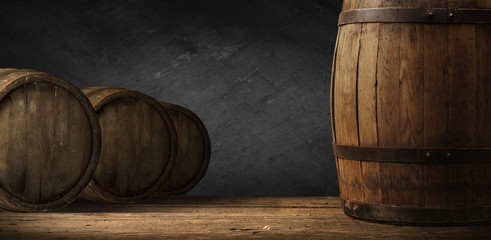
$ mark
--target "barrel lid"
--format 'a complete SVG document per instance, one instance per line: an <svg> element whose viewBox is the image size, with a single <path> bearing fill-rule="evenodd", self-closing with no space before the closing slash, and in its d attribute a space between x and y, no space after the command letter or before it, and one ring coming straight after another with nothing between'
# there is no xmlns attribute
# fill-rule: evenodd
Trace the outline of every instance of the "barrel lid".
<svg viewBox="0 0 491 240"><path fill-rule="evenodd" d="M100 151L100 127L94 111L89 101L79 89L67 81L55 76L32 70L6 69L0 69L0 118L9 122L4 125L4 131L10 131L6 134L2 133L2 139L5 143L1 152L6 155L0 162L5 165L0 182L0 201L3 208L16 211L45 211L55 209L63 206L74 200L90 181L97 165ZM79 133L88 144L84 145L81 140L75 143L71 134ZM89 124L85 127L74 126L79 123ZM59 116L67 116L73 120L73 125L70 120ZM68 170L73 170L72 176L68 177ZM18 161L20 156L26 162ZM24 186L17 185L24 181ZM71 156L72 149L76 155ZM25 96L23 100L17 96ZM60 128L66 126L66 131ZM70 132L72 128L76 133ZM75 167L82 164L81 168Z"/></svg>

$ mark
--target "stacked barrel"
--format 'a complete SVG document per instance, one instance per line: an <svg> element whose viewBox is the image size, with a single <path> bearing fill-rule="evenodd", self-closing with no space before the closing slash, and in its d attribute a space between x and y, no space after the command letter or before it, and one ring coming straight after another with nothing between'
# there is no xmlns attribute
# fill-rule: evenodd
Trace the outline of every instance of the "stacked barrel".
<svg viewBox="0 0 491 240"><path fill-rule="evenodd" d="M105 87L92 87L80 90L69 82L52 75L31 70L7 69L0 69L0 207L14 211L46 211L59 208L71 202L79 196L103 203L128 204L156 196L180 195L188 191L197 184L206 171L210 155L210 141L205 127L199 118L192 112L180 106L159 102L151 97L139 92L121 88Z"/></svg>

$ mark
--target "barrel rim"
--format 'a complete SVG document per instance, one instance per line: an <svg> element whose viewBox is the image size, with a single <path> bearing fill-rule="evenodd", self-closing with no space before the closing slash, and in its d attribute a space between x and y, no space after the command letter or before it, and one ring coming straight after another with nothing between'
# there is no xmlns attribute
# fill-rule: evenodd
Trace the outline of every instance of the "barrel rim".
<svg viewBox="0 0 491 240"><path fill-rule="evenodd" d="M158 191L168 178L175 164L177 156L177 138L174 126L170 117L160 104L156 100L149 96L140 92L123 88L104 86L100 86L98 87L91 87L82 90L88 97L94 107L96 113L107 104L122 98L135 98L144 101L154 108L160 115L169 131L169 136L171 144L166 167L160 176L153 184L148 187L140 194L136 194L129 196L123 196L111 193L111 192L101 186L94 177L88 185L87 190L96 195L83 194L82 197L101 202L118 204L125 203L131 203L141 201L151 197Z"/></svg>
<svg viewBox="0 0 491 240"><path fill-rule="evenodd" d="M203 156L203 160L199 170L195 175L192 180L185 185L181 188L176 190L170 191L165 191L161 189L157 191L156 196L160 197L181 195L188 192L196 186L205 175L209 165L211 154L211 141L206 127L202 121L195 113L188 109L179 105L165 102L159 103L163 106L166 111L174 111L182 113L191 118L198 127L203 137L203 143L204 149ZM164 184L164 185L171 179L169 178ZM179 159L176 160L179 161Z"/></svg>
<svg viewBox="0 0 491 240"><path fill-rule="evenodd" d="M25 202L17 198L7 191L0 184L0 198L4 198L0 207L10 210L17 211L47 211L62 207L75 200L78 196L90 182L98 164L101 144L100 132L100 126L96 114L89 101L82 91L70 82L53 75L33 70L21 70L9 69L13 71L0 77L2 79L10 78L3 83L0 92L0 102L13 91L24 85L40 81L47 82L61 87L66 90L79 102L91 127L92 144L87 165L83 174L74 184L71 189L59 195L60 197L39 203L31 203Z"/></svg>
<svg viewBox="0 0 491 240"><path fill-rule="evenodd" d="M378 204L366 203L340 198L344 213L348 216L357 219L365 221L397 225L420 226L444 226L467 225L479 225L491 223L491 206L450 207L443 208L435 207L417 207L397 206Z"/></svg>

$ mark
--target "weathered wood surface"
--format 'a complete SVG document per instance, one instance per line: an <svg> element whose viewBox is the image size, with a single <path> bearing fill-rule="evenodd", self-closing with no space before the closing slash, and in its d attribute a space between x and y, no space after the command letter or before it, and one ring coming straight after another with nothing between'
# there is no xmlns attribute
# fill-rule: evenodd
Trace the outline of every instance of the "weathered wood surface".
<svg viewBox="0 0 491 240"><path fill-rule="evenodd" d="M129 203L139 201L151 197L162 186L169 176L176 159L177 141L174 127L172 121L159 102L148 96L138 92L120 88L104 87L91 87L83 90L93 105L100 123L102 141L101 154L99 164L92 180L82 194L82 197L108 203Z"/></svg>
<svg viewBox="0 0 491 240"><path fill-rule="evenodd" d="M486 67L490 65L491 24L424 24L402 23L358 23L340 26L333 73L332 103L333 130L336 144L365 147L414 148L491 148L491 104L490 74ZM428 163L383 163L337 158L339 183L342 198L363 203L400 206L449 208L454 207L489 206L491 202L490 186L491 177L488 173L491 166L488 162L476 163ZM487 9L491 7L491 1L467 1L379 0L365 1L345 0L342 11L363 8L407 7L414 8L466 8Z"/></svg>
<svg viewBox="0 0 491 240"><path fill-rule="evenodd" d="M209 164L211 147L210 146L210 139L205 126L198 116L190 110L178 105L162 102L161 104L171 118L176 131L178 144L177 151L177 157L176 162L169 177L161 188L156 194L158 196L167 196L180 195L189 191L198 184L206 172Z"/></svg>
<svg viewBox="0 0 491 240"><path fill-rule="evenodd" d="M199 239L460 239L489 239L491 235L491 226L433 227L416 227L385 225L355 220L344 215L338 198L333 197L182 197L162 199L153 199L143 203L125 206L101 205L78 201L57 212L28 214L0 211L0 239Z"/></svg>
<svg viewBox="0 0 491 240"><path fill-rule="evenodd" d="M100 130L96 115L89 101L81 91L67 81L51 75L31 70L7 69L0 69L0 207L17 211L40 211L51 210L65 205L74 200L92 178L98 161L100 150Z"/></svg>

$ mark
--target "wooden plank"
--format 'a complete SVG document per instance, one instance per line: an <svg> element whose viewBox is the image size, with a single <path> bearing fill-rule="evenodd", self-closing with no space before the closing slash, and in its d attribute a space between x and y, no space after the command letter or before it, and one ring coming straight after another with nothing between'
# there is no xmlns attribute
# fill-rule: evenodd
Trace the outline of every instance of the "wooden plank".
<svg viewBox="0 0 491 240"><path fill-rule="evenodd" d="M357 90L358 97L357 101L358 111L358 123L360 146L378 146L377 127L377 70L377 60L378 46L379 28L380 24L368 24L363 24L360 45L360 52L358 62L358 85Z"/></svg>
<svg viewBox="0 0 491 240"><path fill-rule="evenodd" d="M471 147L475 146L476 124L477 108L476 104L477 100L476 61L475 30L474 25L452 25L448 27L449 29L449 132L449 147ZM471 184L472 180L472 174L463 174L458 172L469 172L473 167L467 164L463 166L457 165L449 165L449 176L456 175L462 177L458 178L449 178L449 183L453 186L461 186L460 191L453 191L449 198L449 205L454 206L461 206L467 204L471 204L472 194Z"/></svg>
<svg viewBox="0 0 491 240"><path fill-rule="evenodd" d="M393 163L391 164L380 164L381 167L380 174L382 176L381 181L383 194L382 195L382 201L384 204L400 206L424 206L424 170L421 165L411 164Z"/></svg>
<svg viewBox="0 0 491 240"><path fill-rule="evenodd" d="M337 33L334 52L333 56L333 60L331 68L331 74L330 93L330 97L329 95L330 103L331 127L333 143L337 143L336 138L336 134L335 115L336 111L335 104L335 97L334 99L335 93L335 87L336 73L336 69L338 69L337 64L338 48L338 44L341 33L340 29L338 26L338 31Z"/></svg>
<svg viewBox="0 0 491 240"><path fill-rule="evenodd" d="M424 146L424 125L423 121L424 117L424 67L423 63L424 55L423 51L424 45L424 26L420 24L401 24L400 54L399 89L400 94L399 107L400 111L399 126L399 146L412 147L420 147ZM400 204L404 205L417 206L424 206L424 199L425 195L424 184L424 164L412 164L415 166L400 168L406 170L401 173L401 178L412 177L412 182L413 186L408 186L408 189L402 188L397 191L403 192Z"/></svg>
<svg viewBox="0 0 491 240"><path fill-rule="evenodd" d="M371 223L352 219L343 214L343 209L338 198L329 197L194 197L179 197L165 199L151 200L144 204L137 204L125 206L79 203L72 204L58 212L30 214L0 211L0 238L5 239L257 239L453 239L486 239L491 237L491 228L487 226L431 227L417 227L399 226Z"/></svg>
<svg viewBox="0 0 491 240"><path fill-rule="evenodd" d="M337 127L336 122L337 116L338 106L336 98L337 92L338 87L336 82L337 82L339 78L337 75L341 67L338 63L340 56L341 58L340 49L344 50L345 47L344 44L346 41L346 31L344 27L338 27L338 29L335 46L331 75L330 101L331 111L331 124L333 143L336 144L338 143L337 138ZM336 157L335 156L336 167L338 180L338 184L340 192L340 197L347 200L346 189L346 183L343 165L343 161ZM351 2L347 1L343 1L342 11L349 10Z"/></svg>
<svg viewBox="0 0 491 240"><path fill-rule="evenodd" d="M117 181L118 174L117 163L118 150L117 141L114 140L114 136L118 136L118 127L115 123L118 118L118 104L108 104L98 111L97 113L101 128L101 136L102 144L101 153L98 166L93 179L96 184L104 188L106 186L115 186Z"/></svg>
<svg viewBox="0 0 491 240"><path fill-rule="evenodd" d="M424 48L424 145L430 147L444 147L448 146L447 138L448 124L448 70L447 66L448 38L448 30L447 26L435 25L424 25L424 46L432 46ZM425 206L432 207L446 206L448 197L449 187L447 182L448 176L448 166L444 164L425 164L424 170L425 182ZM425 7L430 8L444 8L448 7L448 1L441 1L425 0Z"/></svg>
<svg viewBox="0 0 491 240"><path fill-rule="evenodd" d="M27 115L26 122L26 142L27 146L26 171L26 196L30 201L37 202L41 201L41 171L43 171L42 167L46 166L46 154L47 154L45 142L45 132L43 131L46 126L45 118L39 119L40 112L44 110L40 103L43 102L41 91L42 92L45 84L40 84L40 86L34 86L34 84L25 85Z"/></svg>
<svg viewBox="0 0 491 240"><path fill-rule="evenodd" d="M358 135L357 104L357 80L359 48L361 28L361 24L353 24L340 27L340 41L337 58L335 92L335 106L336 112L335 116L336 128L336 140L337 144L352 145L359 145ZM363 201L363 191L361 187L361 169L359 161L352 161L341 159L338 161L343 162L343 169L340 174L345 174L344 178L348 185L344 188L346 196L353 200Z"/></svg>
<svg viewBox="0 0 491 240"><path fill-rule="evenodd" d="M378 107L379 147L415 147L422 146L424 138L423 131L423 67L422 63L423 55L422 47L423 41L423 26L414 24L389 24L381 26L381 38L379 44L379 58L377 75L378 87ZM381 186L383 194L382 199L383 204L392 204L406 206L424 206L424 167L420 165L385 163L380 165Z"/></svg>
<svg viewBox="0 0 491 240"><path fill-rule="evenodd" d="M399 87L399 110L400 108L399 117L399 145L410 147L422 147L424 144L423 116L424 110L424 93L423 89L424 83L424 70L423 61L424 57L423 50L423 40L424 30L423 25L419 24L401 24L400 53Z"/></svg>
<svg viewBox="0 0 491 240"><path fill-rule="evenodd" d="M451 8L474 8L478 7L479 1L481 0L448 0L448 7Z"/></svg>
<svg viewBox="0 0 491 240"><path fill-rule="evenodd" d="M339 29L340 39L337 58L335 86L334 93L335 103L336 140L337 144L350 145L358 145L357 122L356 92L357 74L357 61L359 53L359 41L361 29L361 24L350 24Z"/></svg>
<svg viewBox="0 0 491 240"><path fill-rule="evenodd" d="M424 0L401 0L397 1L391 0L381 0L382 4L381 3L382 7L402 7L415 8L419 8L423 6L424 4Z"/></svg>
<svg viewBox="0 0 491 240"><path fill-rule="evenodd" d="M476 120L477 124L476 129L476 147L487 147L491 146L491 92L491 73L489 70L489 66L491 63L491 25L479 25L475 26L476 42L476 63L477 99Z"/></svg>
<svg viewBox="0 0 491 240"><path fill-rule="evenodd" d="M448 89L448 60L447 56L448 48L448 27L439 25L424 25L424 46L432 46L424 48L424 145L428 147L448 147L448 106L449 102ZM448 192L447 175L447 165L443 164L425 164L425 205L431 207L445 206L447 203ZM437 7L442 7L447 4L442 4Z"/></svg>
<svg viewBox="0 0 491 240"><path fill-rule="evenodd" d="M476 120L477 121L475 141L477 147L487 148L491 146L491 72L488 70L491 63L491 24L479 25L475 26L476 36L476 62L477 98ZM473 182L474 188L472 189L473 195L472 202L477 205L488 205L491 201L491 193L486 189L491 189L491 164L475 164L473 172L474 177ZM480 7L486 8L491 8L491 1L481 3Z"/></svg>
<svg viewBox="0 0 491 240"><path fill-rule="evenodd" d="M382 3L381 0L368 0L364 1L356 1L357 5L357 8L376 8L381 7Z"/></svg>
<svg viewBox="0 0 491 240"><path fill-rule="evenodd" d="M129 106L133 105L136 99L131 99L127 98L123 99L122 98L117 100L117 119L112 123L118 126L118 134L116 138L117 142L117 166L116 185L112 187L114 187L117 195L122 196L127 196L129 193L129 183L131 180L129 176L129 171L131 166L131 162L134 161L135 152L135 148L132 142L130 134L130 128L135 127L133 122L130 122L131 114L134 110ZM114 135L113 140L114 142Z"/></svg>
<svg viewBox="0 0 491 240"><path fill-rule="evenodd" d="M45 192L46 196L54 196L66 190L67 186L71 186L69 178L74 174L67 169L66 165L71 163L68 159L70 159L68 147L70 146L67 140L69 139L68 135L77 133L69 131L74 129L69 129L69 111L70 107L73 103L73 100L70 100L71 94L58 85L52 94L54 98L53 103L56 114L53 114L52 121L51 120L53 131L51 135L52 142L58 146L50 150L53 157L51 164L52 164L50 171L46 171L47 182L50 182L44 188L43 192ZM81 139L78 139L76 143L78 144ZM86 169L86 165L82 167Z"/></svg>
<svg viewBox="0 0 491 240"><path fill-rule="evenodd" d="M429 0L425 0L424 7L427 8L446 8L448 6L448 2L447 0L439 1Z"/></svg>
<svg viewBox="0 0 491 240"><path fill-rule="evenodd" d="M340 198L345 199L349 199L349 197L347 189L348 185L344 168L344 163L343 159L336 157L336 162L338 178L339 185L340 191Z"/></svg>
<svg viewBox="0 0 491 240"><path fill-rule="evenodd" d="M9 172L8 178L10 182L7 186L7 190L16 197L25 201L29 199L27 193L28 170L27 153L27 106L27 96L26 89L24 86L11 93L8 98L12 103L10 110L9 143L9 147L7 164L11 169Z"/></svg>
<svg viewBox="0 0 491 240"><path fill-rule="evenodd" d="M377 68L377 113L378 139L379 147L397 147L399 142L395 129L399 129L399 89L397 79L399 75L399 64L397 64L400 60L399 40L400 24L381 24L380 29ZM383 163L380 166L380 186L382 194L382 204L391 204L391 197L397 189L392 189L391 168L391 164Z"/></svg>
<svg viewBox="0 0 491 240"><path fill-rule="evenodd" d="M400 129L399 122L400 111L399 94L399 82L398 80L400 68L398 64L400 60L400 48L399 44L401 24L382 24L380 27L380 32L378 58L377 69L377 107L379 146L382 147L395 147L399 146L399 139L398 132L394 131Z"/></svg>
<svg viewBox="0 0 491 240"><path fill-rule="evenodd" d="M151 129L151 125L145 125L145 121L150 113L149 111L144 111L145 103L141 101L135 101L130 105L128 110L125 114L127 115L126 126L124 130L122 129L126 133L131 146L125 146L128 148L132 148L133 150L127 159L127 169L128 187L127 195L138 193L145 187L143 180L146 178L150 180L153 180L154 175L148 175L142 170L149 167L149 163L146 154L142 154L142 150L145 151L144 147L145 141L142 137L148 136Z"/></svg>
<svg viewBox="0 0 491 240"><path fill-rule="evenodd" d="M357 102L358 108L358 122L360 146L378 146L377 105L377 60L378 48L379 28L380 24L363 24L360 45L360 52L358 62L358 98ZM381 204L380 173L380 167L378 162L361 162L362 178L362 188L364 192L364 201L370 203Z"/></svg>
<svg viewBox="0 0 491 240"><path fill-rule="evenodd" d="M45 184L49 184L45 176L45 171L50 171L51 166L51 156L50 152L51 144L49 139L50 123L50 119L55 113L52 112L53 99L49 96L52 90L49 83L39 82L35 82L25 86L27 87L27 106L28 110L27 121L27 146L28 144L27 153L27 186L29 199L34 202L46 201L49 196L46 196L43 190Z"/></svg>
<svg viewBox="0 0 491 240"><path fill-rule="evenodd" d="M424 49L424 117L424 145L430 147L444 147L448 146L447 140L448 136L448 109L449 99L448 92L449 88L448 83L447 55L448 49L448 27L437 25L425 25L424 36L425 46L431 46Z"/></svg>
<svg viewBox="0 0 491 240"><path fill-rule="evenodd" d="M491 90L491 75L489 71L489 65L491 62L491 27L489 24L485 25L475 25L476 67L477 94L476 119L477 124L476 129L475 141L476 147L487 147L491 146L491 106L490 102ZM491 189L491 177L489 173L491 170L491 164L474 164L472 171L472 185L474 186L472 189L472 204L479 205L488 205L491 201L491 194L486 189ZM480 0L475 3L475 8L491 8L491 0Z"/></svg>
<svg viewBox="0 0 491 240"><path fill-rule="evenodd" d="M341 173L344 174L345 185L346 183L345 190L347 199L360 202L364 202L364 197L361 167L360 161L356 160L352 160L339 158L339 160L342 164L343 168Z"/></svg>
<svg viewBox="0 0 491 240"><path fill-rule="evenodd" d="M472 195L471 200L473 205L478 206L488 206L491 201L491 194L488 189L491 189L491 183L490 176L491 167L489 163L475 163L470 174L472 174Z"/></svg>
<svg viewBox="0 0 491 240"><path fill-rule="evenodd" d="M344 2L343 0L342 11L345 11L353 9L355 4L356 4L357 1L355 0L345 0Z"/></svg>

